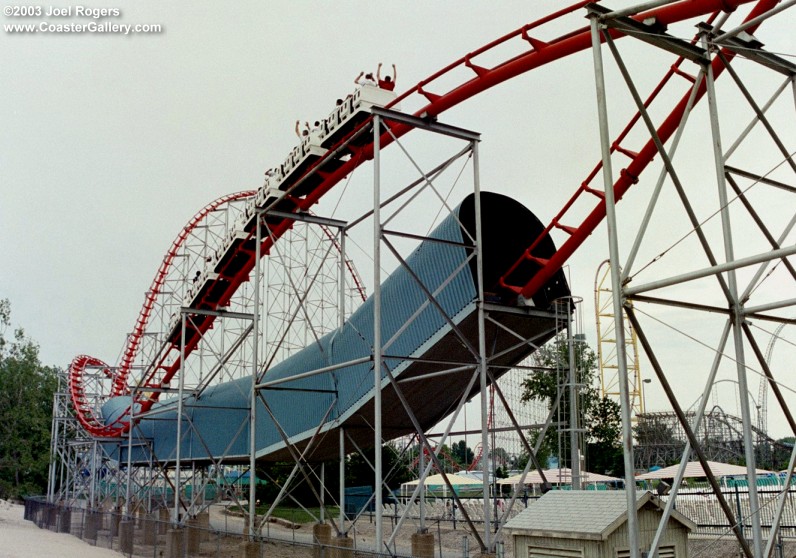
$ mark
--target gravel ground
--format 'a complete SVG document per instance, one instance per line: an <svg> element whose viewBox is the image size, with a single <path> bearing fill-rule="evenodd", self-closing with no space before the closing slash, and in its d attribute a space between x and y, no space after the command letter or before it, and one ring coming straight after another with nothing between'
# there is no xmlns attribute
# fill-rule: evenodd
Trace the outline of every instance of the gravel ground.
<svg viewBox="0 0 796 558"><path fill-rule="evenodd" d="M33 522L23 520L24 506L0 501L0 558L45 557L119 558L118 539L110 536L110 532L101 532L94 546L72 535L38 528ZM260 547L260 556L264 558L321 558L312 548L313 524L309 523L290 527L269 522L263 528L261 534L270 540ZM198 557L242 557L243 532L245 524L244 518L225 513L223 505L211 506L210 522L212 530L201 544ZM428 532L433 534L435 539L435 558L465 558L465 548L470 557L480 554L479 545L474 536L459 522L454 530L451 523L432 520L427 523ZM742 556L738 543L730 537L691 536L688 553L693 558L730 558ZM375 536L375 526L368 517L362 517L354 526L347 524L348 535L352 540L358 558L367 558L372 553ZM411 535L419 529L418 520L407 520L395 536L393 550L402 556L411 555ZM159 535L156 548L142 544L141 530L136 528L134 555L160 557L166 554L166 535ZM787 541L780 554L776 548L772 556L776 558L796 558L796 541ZM394 519L385 517L384 536L390 538L396 527ZM504 546L504 558L513 558L512 541L506 540ZM80 533L78 514L73 514L73 532ZM227 531L233 535L221 535L218 531Z"/></svg>

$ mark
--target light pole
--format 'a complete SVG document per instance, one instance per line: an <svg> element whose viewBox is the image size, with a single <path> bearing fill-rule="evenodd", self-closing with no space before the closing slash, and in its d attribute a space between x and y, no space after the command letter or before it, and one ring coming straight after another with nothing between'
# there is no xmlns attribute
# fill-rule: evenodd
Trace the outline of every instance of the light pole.
<svg viewBox="0 0 796 558"><path fill-rule="evenodd" d="M642 399L642 403L641 408L642 414L646 413L646 386L642 385L641 393ZM647 384L647 385L651 384L652 379L646 378L642 380L642 384Z"/></svg>

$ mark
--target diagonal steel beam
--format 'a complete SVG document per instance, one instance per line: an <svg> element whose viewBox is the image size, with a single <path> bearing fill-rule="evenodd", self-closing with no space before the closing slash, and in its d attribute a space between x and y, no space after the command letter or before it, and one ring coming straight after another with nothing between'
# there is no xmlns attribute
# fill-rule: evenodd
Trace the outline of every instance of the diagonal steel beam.
<svg viewBox="0 0 796 558"><path fill-rule="evenodd" d="M432 169L427 174L429 178L433 181L453 164L453 163L471 150L468 145L459 152ZM410 191L426 181L426 176L415 180L393 195L382 202L382 207L386 207ZM369 210L353 221L347 226L347 230L351 229L368 218L373 214L373 209Z"/></svg>
<svg viewBox="0 0 796 558"><path fill-rule="evenodd" d="M716 265L717 261L699 222L690 205L683 186L675 169L672 161L668 154L647 110L634 84L627 68L623 61L613 40L609 34L605 34L606 42L613 56L647 128L651 138L660 156L685 209L694 230L711 265ZM731 300L730 291L722 276L718 274L716 277L728 301Z"/></svg>
<svg viewBox="0 0 796 558"><path fill-rule="evenodd" d="M538 471L542 480L542 493L551 489L551 485L547 479L543 469L536 455L537 452L531 447L526 437L514 415L503 393L491 372L487 371L492 383L494 389L502 403L506 412L515 428L515 432L519 435L521 441L529 455L529 461ZM512 509L517 497L516 490L502 514L498 522L499 526L495 535L495 540L498 540L505 526L508 517Z"/></svg>
<svg viewBox="0 0 796 558"><path fill-rule="evenodd" d="M389 369L385 367L385 371L389 381L420 438L424 446L428 451L433 463L440 471L447 486L450 490L470 529L479 544L482 551L486 551L487 548L472 520L460 500L447 476L444 472L444 468L430 444L428 440L423 434L423 430L410 405L397 382ZM479 375L473 374L473 381Z"/></svg>
<svg viewBox="0 0 796 558"><path fill-rule="evenodd" d="M625 35L630 36L693 62L704 65L709 62L706 50L682 39L667 34L664 27L654 19L641 21L628 17L618 17L611 15L611 10L598 4L589 4L586 8L591 17L597 16L600 22L609 28L618 30ZM610 40L610 35L605 33L606 40Z"/></svg>
<svg viewBox="0 0 796 558"><path fill-rule="evenodd" d="M748 20L735 28L720 35L713 40L716 42L721 42L736 36L750 27L755 26L776 14L791 7L796 4L796 0L788 0L780 5L769 10L754 18Z"/></svg>
<svg viewBox="0 0 796 558"><path fill-rule="evenodd" d="M337 403L336 397L330 405L320 421L316 430L304 449L299 455L296 450L295 445L290 442L289 437L279 422L262 393L257 391L257 395L274 424L287 449L296 463L300 468L301 473L314 496L320 504L322 500L305 469L306 463L305 458L316 439L331 412ZM337 530L337 526L332 522L333 527Z"/></svg>
<svg viewBox="0 0 796 558"><path fill-rule="evenodd" d="M413 279L424 294L426 298L437 310L471 354L477 358L479 352L459 329L450 316L445 311L417 274L415 273L388 239L382 237L382 241L398 260L400 264Z"/></svg>
<svg viewBox="0 0 796 558"><path fill-rule="evenodd" d="M781 242L774 238L768 228L753 207L730 173L726 173L726 179L732 188L738 198L773 249L781 249ZM794 280L796 280L796 270L786 257L782 261ZM741 302L745 302L748 298L756 283L755 279L749 286L742 297ZM756 277L761 274L759 272Z"/></svg>
<svg viewBox="0 0 796 558"><path fill-rule="evenodd" d="M627 316L636 332L644 350L663 389L666 394L691 446L696 453L708 480L718 500L723 512L727 518L735 535L747 558L754 558L746 538L722 492L719 484L709 466L707 458L687 418L678 402L662 368L642 327L635 315L633 308L628 305L624 307Z"/></svg>
<svg viewBox="0 0 796 558"><path fill-rule="evenodd" d="M462 392L454 412L451 414L449 422L440 438L437 451L445 444L458 417L465 404L478 376L478 373L473 373L467 385ZM399 531L405 519L405 514L400 520L388 542L388 547ZM421 442L425 446L430 447L427 436L422 432L416 432L415 435ZM413 503L417 499L420 489L419 482L409 499L409 503ZM424 479L430 471L434 461L430 461L422 473ZM456 502L461 505L457 495L453 495ZM473 530L475 526L470 525Z"/></svg>
<svg viewBox="0 0 796 558"><path fill-rule="evenodd" d="M793 171L796 172L796 163L793 158L791 153L787 150L762 109L758 105L738 74L721 51L718 51L717 55L725 65L728 72L731 77L749 105L753 110L757 118L763 125L773 141Z"/></svg>
<svg viewBox="0 0 796 558"><path fill-rule="evenodd" d="M672 484L670 494L665 506L649 551L650 558L658 558L657 551L666 531L671 512L675 508L677 495L682 482L691 451L690 441L686 440L678 469ZM701 398L699 405L693 420L692 429L698 433L709 399L708 397L720 365L732 325L732 321L728 319L717 345L718 349L715 355Z"/></svg>

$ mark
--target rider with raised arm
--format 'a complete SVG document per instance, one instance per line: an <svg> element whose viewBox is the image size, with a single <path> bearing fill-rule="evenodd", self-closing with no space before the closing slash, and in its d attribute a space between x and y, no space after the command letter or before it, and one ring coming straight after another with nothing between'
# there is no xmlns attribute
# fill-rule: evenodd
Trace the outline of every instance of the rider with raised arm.
<svg viewBox="0 0 796 558"><path fill-rule="evenodd" d="M379 62L377 70L377 75L378 87L389 91L393 91L395 86L395 81L397 77L397 72L395 64L392 64L393 73L392 77L388 75L384 77L384 79L381 78L381 68L383 64Z"/></svg>
<svg viewBox="0 0 796 558"><path fill-rule="evenodd" d="M363 70L357 77L354 81L355 84L360 86L367 85L377 87L377 83L372 73L365 74Z"/></svg>

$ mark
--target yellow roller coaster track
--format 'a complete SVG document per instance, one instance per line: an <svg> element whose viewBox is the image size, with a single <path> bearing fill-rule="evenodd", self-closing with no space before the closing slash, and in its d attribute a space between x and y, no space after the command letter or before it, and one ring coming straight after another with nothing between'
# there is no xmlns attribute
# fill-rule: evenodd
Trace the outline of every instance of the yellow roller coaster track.
<svg viewBox="0 0 796 558"><path fill-rule="evenodd" d="M617 344L613 300L610 278L610 264L607 259L598 268L595 279L595 308L598 344L598 355L600 371L601 394L619 401L620 393ZM636 333L623 313L622 318L626 348L626 362L628 378L628 393L633 417L645 412L645 401L640 370Z"/></svg>

